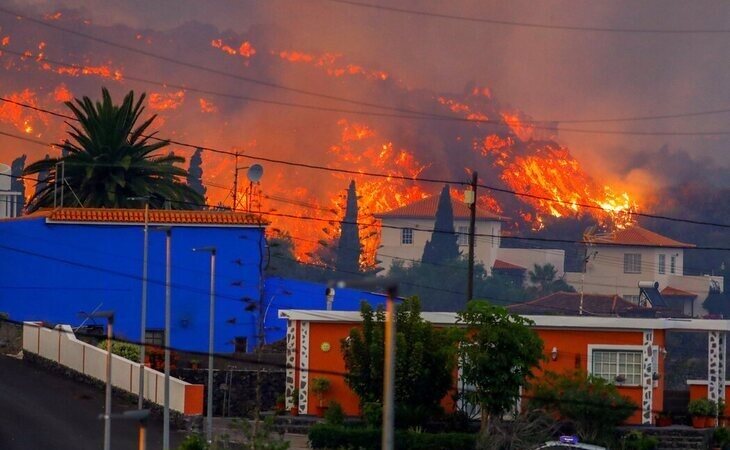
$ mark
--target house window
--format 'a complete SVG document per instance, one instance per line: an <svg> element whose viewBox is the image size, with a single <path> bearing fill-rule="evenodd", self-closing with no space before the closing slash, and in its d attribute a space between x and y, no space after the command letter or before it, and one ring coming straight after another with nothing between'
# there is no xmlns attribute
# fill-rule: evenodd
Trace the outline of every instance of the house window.
<svg viewBox="0 0 730 450"><path fill-rule="evenodd" d="M592 362L591 373L610 382L616 382L619 375L623 377L622 384L633 385L640 385L642 372L642 353L638 351L593 350L592 355Z"/></svg>
<svg viewBox="0 0 730 450"><path fill-rule="evenodd" d="M164 345L164 330L160 329L147 329L145 332L145 342L154 346L163 347Z"/></svg>
<svg viewBox="0 0 730 450"><path fill-rule="evenodd" d="M633 304L638 305L640 300L640 295L624 295L623 298L625 300L632 303Z"/></svg>
<svg viewBox="0 0 730 450"><path fill-rule="evenodd" d="M404 245L412 245L413 243L413 229L409 228L403 228L401 231L401 244Z"/></svg>
<svg viewBox="0 0 730 450"><path fill-rule="evenodd" d="M457 232L458 232L457 236L457 244L460 246L464 246L468 245L469 235L469 230L467 226L459 226Z"/></svg>
<svg viewBox="0 0 730 450"><path fill-rule="evenodd" d="M247 338L245 337L235 337L234 340L234 352L237 353L246 353L247 351Z"/></svg>
<svg viewBox="0 0 730 450"><path fill-rule="evenodd" d="M630 254L626 253L628 254L624 254L624 273L641 274L641 254Z"/></svg>
<svg viewBox="0 0 730 450"><path fill-rule="evenodd" d="M670 272L671 274L675 274L676 272L676 255L672 255L670 258Z"/></svg>
<svg viewBox="0 0 730 450"><path fill-rule="evenodd" d="M658 257L658 274L662 275L666 273L666 255L664 254L659 254Z"/></svg>

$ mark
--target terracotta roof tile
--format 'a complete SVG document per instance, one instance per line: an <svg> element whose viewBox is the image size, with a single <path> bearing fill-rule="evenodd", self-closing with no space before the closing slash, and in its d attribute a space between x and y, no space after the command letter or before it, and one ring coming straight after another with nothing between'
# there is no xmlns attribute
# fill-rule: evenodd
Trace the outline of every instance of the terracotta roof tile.
<svg viewBox="0 0 730 450"><path fill-rule="evenodd" d="M510 312L519 314L556 315L562 315L571 316L579 314L581 293L572 292L558 292L528 302L507 306ZM583 294L583 306L584 314L591 315L617 315L631 311L646 310L646 308L640 307L616 295Z"/></svg>
<svg viewBox="0 0 730 450"><path fill-rule="evenodd" d="M381 218L408 218L431 219L435 218L439 200L439 196L432 196L384 213L377 214L376 217ZM460 220L468 220L470 217L470 209L465 203L452 197L452 203L454 218ZM509 219L477 207L477 212L476 216L477 220L483 220L500 221Z"/></svg>
<svg viewBox="0 0 730 450"><path fill-rule="evenodd" d="M225 211L199 211L177 210L149 210L149 224L178 224L201 225L226 225L231 226L242 225L268 225L265 220L261 221L257 216L248 213ZM139 224L144 222L144 209L91 208L58 208L58 209L40 211L26 217L45 217L48 223L81 222L133 223Z"/></svg>
<svg viewBox="0 0 730 450"><path fill-rule="evenodd" d="M604 234L596 235L587 239L596 245L604 244L634 246L664 247L681 248L688 248L695 247L695 245L677 241L646 229L637 225L632 226L632 227Z"/></svg>
<svg viewBox="0 0 730 450"><path fill-rule="evenodd" d="M670 286L666 286L661 292L662 296L669 297L687 297L696 298L698 295L694 293L675 288Z"/></svg>
<svg viewBox="0 0 730 450"><path fill-rule="evenodd" d="M497 259L496 259L493 266L493 269L500 270L527 270L526 268L521 266Z"/></svg>

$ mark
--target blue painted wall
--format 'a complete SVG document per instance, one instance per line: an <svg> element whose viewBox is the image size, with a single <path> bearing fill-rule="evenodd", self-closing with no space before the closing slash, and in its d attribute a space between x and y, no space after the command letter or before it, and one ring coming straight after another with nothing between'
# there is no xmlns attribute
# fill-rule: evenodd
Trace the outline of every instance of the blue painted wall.
<svg viewBox="0 0 730 450"><path fill-rule="evenodd" d="M141 283L143 229L138 225L49 224L42 217L0 221L0 311L8 313L13 320L31 320L78 325L84 320L80 313L99 309L116 311L115 335L134 341L140 340ZM235 337L245 337L250 351L256 340L257 310L246 310L248 304L258 304L260 289L259 267L262 230L255 228L174 226L172 232L172 308L171 344L174 348L207 352L209 311L209 254L192 252L193 247L214 246L218 249L216 285L216 352L233 352ZM265 339L268 343L285 337L285 324L278 316L278 309L325 309L324 285L272 277L264 282ZM159 231L150 231L147 329L164 330L165 234ZM338 288L334 304L336 310L358 310L362 299L375 304L384 302L382 296Z"/></svg>

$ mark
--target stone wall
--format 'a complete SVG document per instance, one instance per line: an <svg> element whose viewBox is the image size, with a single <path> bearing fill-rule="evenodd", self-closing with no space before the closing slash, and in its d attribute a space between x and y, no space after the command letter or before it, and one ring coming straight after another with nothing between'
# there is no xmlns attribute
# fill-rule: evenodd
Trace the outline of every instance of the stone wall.
<svg viewBox="0 0 730 450"><path fill-rule="evenodd" d="M255 408L256 390L256 370L214 370L213 411L213 416L238 417L251 417ZM261 385L262 411L274 409L277 396L285 393L285 372L278 370L261 370ZM207 385L208 369L177 369L171 375L190 383ZM224 397L226 392L230 392L230 399L224 406ZM204 402L207 406L207 396Z"/></svg>

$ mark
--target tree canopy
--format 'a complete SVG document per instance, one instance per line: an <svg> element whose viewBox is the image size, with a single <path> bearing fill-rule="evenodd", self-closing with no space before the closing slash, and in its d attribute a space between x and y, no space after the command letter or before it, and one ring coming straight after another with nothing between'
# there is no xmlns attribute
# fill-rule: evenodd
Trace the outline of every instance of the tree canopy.
<svg viewBox="0 0 730 450"><path fill-rule="evenodd" d="M434 228L431 239L426 242L422 258L422 263L441 263L459 258L460 254L457 236L454 229L454 218L449 186L445 185L441 192L439 199L435 220Z"/></svg>
<svg viewBox="0 0 730 450"><path fill-rule="evenodd" d="M396 309L396 342L395 399L398 406L396 421L403 425L414 425L431 417L452 385L452 377L455 364L455 343L449 330L437 329L421 318L420 301L413 297L403 301ZM361 404L382 403L383 384L384 336L385 313L382 308L374 309L364 302L361 309L363 319L362 328L352 328L348 338L341 342L347 373L344 380L360 399Z"/></svg>
<svg viewBox="0 0 730 450"><path fill-rule="evenodd" d="M119 105L115 105L107 88L102 88L102 100L94 102L88 97L65 103L79 122L70 124L69 139L60 144L62 157L39 160L25 168L24 175L38 174L40 183L28 206L28 211L54 206L54 193L57 183L65 183L63 204L90 207L127 207L139 205L129 197L148 197L151 208L161 208L167 202L175 209L193 209L204 203L204 198L183 182L188 172L175 165L184 162L184 158L170 154L162 155L159 151L169 145L168 141L153 139L154 133L146 134L156 117L152 116L138 125L143 110L144 93L135 101L134 91L130 91ZM63 161L65 180L58 180L61 174L56 173L56 164Z"/></svg>

